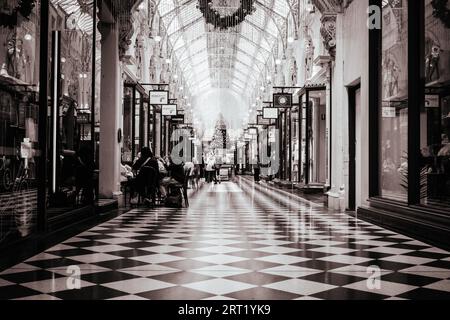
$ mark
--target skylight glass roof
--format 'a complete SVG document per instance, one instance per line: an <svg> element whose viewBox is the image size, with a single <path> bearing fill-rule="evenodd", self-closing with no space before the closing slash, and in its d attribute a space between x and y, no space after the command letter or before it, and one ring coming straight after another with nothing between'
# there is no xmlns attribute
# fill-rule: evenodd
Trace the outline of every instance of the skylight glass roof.
<svg viewBox="0 0 450 320"><path fill-rule="evenodd" d="M87 34L92 34L93 28L93 20L92 16L93 8L93 3L90 1L81 6L78 0L51 0L51 3L56 7L60 7L67 15L69 17L75 21L76 25L76 29L81 31Z"/></svg>
<svg viewBox="0 0 450 320"><path fill-rule="evenodd" d="M264 77L265 67L272 54L272 50L280 36L280 28L279 23L285 23L290 11L288 0L255 0L256 11L247 17L239 26L225 30L216 30L211 26L206 24L201 12L198 8L198 0L160 0L158 10L167 33L174 57L179 63L185 79L192 93L210 87L225 87L233 90L240 94L248 94L250 89L256 86L257 79Z"/></svg>

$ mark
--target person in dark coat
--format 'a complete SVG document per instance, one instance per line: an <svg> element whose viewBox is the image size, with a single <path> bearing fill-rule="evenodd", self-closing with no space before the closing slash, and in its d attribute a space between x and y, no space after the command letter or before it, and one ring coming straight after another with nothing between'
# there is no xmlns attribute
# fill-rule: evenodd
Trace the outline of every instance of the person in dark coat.
<svg viewBox="0 0 450 320"><path fill-rule="evenodd" d="M132 188L131 189L131 204L138 204L138 199L136 194L136 190L141 196L145 202L149 201L148 196L153 198L155 190L159 187L159 168L157 160L153 155L149 147L143 147L141 151L141 155L135 162L132 167L133 172L135 173L135 177L131 181Z"/></svg>
<svg viewBox="0 0 450 320"><path fill-rule="evenodd" d="M94 201L94 177L95 165L93 161L93 155L91 149L87 146L81 146L77 154L75 169L75 177L76 191L78 195L81 191L81 204L86 205L92 204Z"/></svg>

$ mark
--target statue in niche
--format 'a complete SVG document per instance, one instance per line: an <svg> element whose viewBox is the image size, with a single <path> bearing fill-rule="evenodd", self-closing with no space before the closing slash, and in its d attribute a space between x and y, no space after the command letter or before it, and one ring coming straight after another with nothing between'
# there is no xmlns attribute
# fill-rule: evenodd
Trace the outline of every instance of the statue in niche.
<svg viewBox="0 0 450 320"><path fill-rule="evenodd" d="M291 85L294 85L294 87L297 83L297 76L298 70L296 61L294 58L291 68Z"/></svg>
<svg viewBox="0 0 450 320"><path fill-rule="evenodd" d="M142 42L140 38L140 36L138 36L135 41L135 56L137 71L137 76L140 80L142 77Z"/></svg>
<svg viewBox="0 0 450 320"><path fill-rule="evenodd" d="M429 53L426 57L426 80L429 82L440 79L440 55L443 50L441 50L441 49L438 45L434 44L431 48L430 52Z"/></svg>
<svg viewBox="0 0 450 320"><path fill-rule="evenodd" d="M149 75L151 83L156 81L156 62L153 54L150 59L149 68Z"/></svg>
<svg viewBox="0 0 450 320"><path fill-rule="evenodd" d="M160 83L166 83L167 81L167 72L168 66L167 64L163 64L162 70L160 76Z"/></svg>
<svg viewBox="0 0 450 320"><path fill-rule="evenodd" d="M286 82L285 81L285 77L283 73L283 70L277 70L276 68L276 75L277 85L281 86L285 86Z"/></svg>
<svg viewBox="0 0 450 320"><path fill-rule="evenodd" d="M305 71L306 79L308 79L312 77L313 69L313 64L314 50L313 43L311 39L307 39L306 42L305 66L306 70Z"/></svg>

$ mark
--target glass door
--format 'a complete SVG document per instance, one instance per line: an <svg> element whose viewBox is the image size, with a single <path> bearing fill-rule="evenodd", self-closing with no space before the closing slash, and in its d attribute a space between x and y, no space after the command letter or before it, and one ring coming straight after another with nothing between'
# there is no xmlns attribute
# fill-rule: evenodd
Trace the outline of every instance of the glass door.
<svg viewBox="0 0 450 320"><path fill-rule="evenodd" d="M69 29L64 27L65 13L61 10L53 8L50 12L51 45L50 72L49 82L50 94L47 131L48 159L48 204L47 216L51 219L56 218L76 208L92 205L94 201L95 180L94 173L95 169L92 126L92 74L93 37L80 28Z"/></svg>

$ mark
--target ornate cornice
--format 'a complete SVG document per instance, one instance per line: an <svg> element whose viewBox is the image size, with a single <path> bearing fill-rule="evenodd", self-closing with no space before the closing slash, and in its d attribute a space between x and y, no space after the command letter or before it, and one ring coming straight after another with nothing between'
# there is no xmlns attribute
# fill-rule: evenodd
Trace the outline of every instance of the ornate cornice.
<svg viewBox="0 0 450 320"><path fill-rule="evenodd" d="M333 13L327 13L322 15L321 20L321 28L320 30L325 47L329 53L331 57L335 58L336 50L336 24L337 14Z"/></svg>

